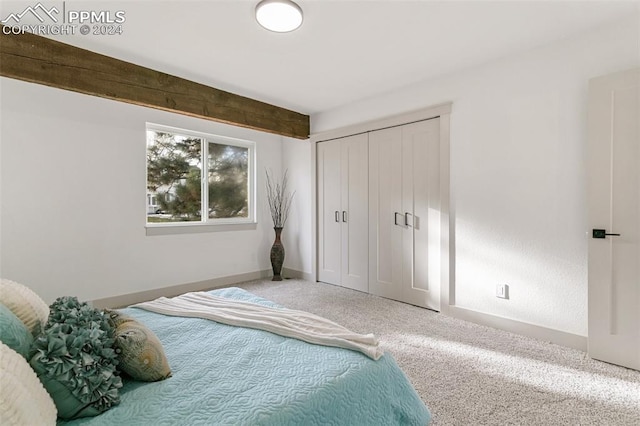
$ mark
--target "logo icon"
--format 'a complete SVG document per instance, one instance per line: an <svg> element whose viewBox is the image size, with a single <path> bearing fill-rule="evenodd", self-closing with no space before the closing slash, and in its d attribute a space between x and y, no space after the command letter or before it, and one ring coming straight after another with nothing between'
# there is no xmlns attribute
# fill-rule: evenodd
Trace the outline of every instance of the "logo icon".
<svg viewBox="0 0 640 426"><path fill-rule="evenodd" d="M55 23L59 22L57 18L53 14L59 14L59 10L55 6L50 9L48 9L39 2L34 6L29 6L22 12L17 14L13 13L9 14L4 20L0 21L4 24L6 24L13 20L15 24L20 23L23 17L30 14L40 21L40 23L45 23L45 17L47 17Z"/></svg>

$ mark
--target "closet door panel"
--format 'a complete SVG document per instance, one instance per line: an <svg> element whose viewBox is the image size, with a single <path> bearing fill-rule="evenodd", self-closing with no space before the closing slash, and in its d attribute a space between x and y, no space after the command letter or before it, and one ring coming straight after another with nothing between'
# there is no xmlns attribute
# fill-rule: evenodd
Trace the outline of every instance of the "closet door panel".
<svg viewBox="0 0 640 426"><path fill-rule="evenodd" d="M441 272L440 245L440 162L439 119L435 119L403 126L404 188L403 195L406 208L412 207L413 217L412 227L406 229L403 247L405 256L412 260L405 259L403 279L403 301L439 310L439 293Z"/></svg>
<svg viewBox="0 0 640 426"><path fill-rule="evenodd" d="M341 211L342 229L342 285L360 291L368 291L368 243L369 239L368 230L368 134L362 134L347 138L342 141L342 166Z"/></svg>
<svg viewBox="0 0 640 426"><path fill-rule="evenodd" d="M340 192L341 158L340 145L338 141L318 143L317 160L318 186L317 190L318 202L318 234L319 239L318 256L318 277L319 281L340 285L341 275L341 194Z"/></svg>
<svg viewBox="0 0 640 426"><path fill-rule="evenodd" d="M414 226L416 222L414 208L414 175L417 171L413 170L415 165L419 169L423 167L419 164L415 164L415 156L420 147L414 145L415 140L414 135L403 128L402 141L402 211L404 215L404 225L402 233L402 241L400 249L402 253L402 271L401 294L400 300L408 303L412 302L410 291L414 284L414 267L415 263L414 248Z"/></svg>
<svg viewBox="0 0 640 426"><path fill-rule="evenodd" d="M427 235L427 244L429 249L426 256L428 260L428 280L424 289L429 292L425 306L435 310L440 310L440 292L442 276L442 250L441 246L443 237L442 233L441 192L441 155L440 132L440 119L434 119L428 123L425 136L427 144L426 162L428 166L427 171L427 179L425 183L425 188L428 194L426 208L423 204L421 207L425 209L424 214L427 218L427 227L429 231Z"/></svg>
<svg viewBox="0 0 640 426"><path fill-rule="evenodd" d="M404 225L404 214L402 208L402 134L400 128L390 128L369 133L369 174L370 178L369 193L369 291L380 296L399 299L401 295L402 267L402 233Z"/></svg>
<svg viewBox="0 0 640 426"><path fill-rule="evenodd" d="M429 278L430 264L429 259L431 248L429 226L429 220L431 216L428 203L430 180L432 173L431 167L433 167L428 157L428 146L424 143L420 143L419 139L423 134L413 134L411 140L411 145L420 164L414 164L413 183L413 193L414 205L415 225L412 233L414 249L410 254L413 259L414 266L413 279L409 287L421 290L429 290Z"/></svg>

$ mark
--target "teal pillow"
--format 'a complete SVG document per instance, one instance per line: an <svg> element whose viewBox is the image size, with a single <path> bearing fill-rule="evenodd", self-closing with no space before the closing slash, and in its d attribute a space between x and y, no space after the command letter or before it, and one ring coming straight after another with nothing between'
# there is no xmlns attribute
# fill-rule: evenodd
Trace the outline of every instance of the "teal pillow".
<svg viewBox="0 0 640 426"><path fill-rule="evenodd" d="M0 341L1 341L26 359L30 348L33 342L33 338L30 332L22 321L7 307L3 304L0 303Z"/></svg>
<svg viewBox="0 0 640 426"><path fill-rule="evenodd" d="M104 314L86 303L81 303L74 297L63 297L57 299L50 307L50 314L43 333L35 340L31 352L30 364L55 403L60 419L71 419L98 415L120 402L118 389L123 385L116 369L117 359L113 346L114 342L114 331Z"/></svg>

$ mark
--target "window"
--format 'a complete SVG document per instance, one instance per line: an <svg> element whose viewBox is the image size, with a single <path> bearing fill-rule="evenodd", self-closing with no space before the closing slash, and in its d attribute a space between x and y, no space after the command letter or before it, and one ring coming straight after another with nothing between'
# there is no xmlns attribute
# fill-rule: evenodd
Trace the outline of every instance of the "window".
<svg viewBox="0 0 640 426"><path fill-rule="evenodd" d="M220 224L253 223L255 218L254 207L254 182L255 146L253 142L155 125L147 125L147 224L154 226Z"/></svg>

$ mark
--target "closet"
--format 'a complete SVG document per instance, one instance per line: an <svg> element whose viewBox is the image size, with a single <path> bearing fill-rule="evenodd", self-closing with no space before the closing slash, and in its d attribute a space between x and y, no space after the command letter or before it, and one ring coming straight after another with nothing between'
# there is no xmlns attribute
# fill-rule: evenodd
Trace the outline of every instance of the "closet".
<svg viewBox="0 0 640 426"><path fill-rule="evenodd" d="M318 269L318 280L366 292L368 288L368 159L368 140L367 133L323 142L317 144L318 208L318 232L319 236Z"/></svg>
<svg viewBox="0 0 640 426"><path fill-rule="evenodd" d="M369 168L370 172L369 189L369 293L432 309L439 310L441 254L440 203L440 163L439 118L369 133Z"/></svg>
<svg viewBox="0 0 640 426"><path fill-rule="evenodd" d="M316 139L317 219L317 280L440 311L441 289L447 290L449 275L448 184L448 116L450 104L440 109L446 116L444 122L440 114L399 123L391 119L321 135Z"/></svg>

